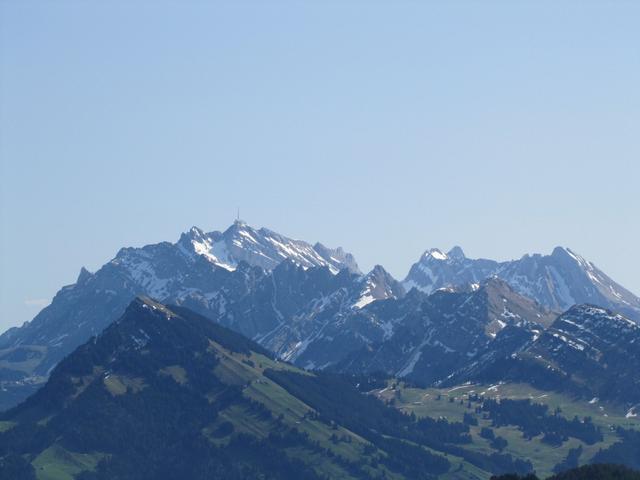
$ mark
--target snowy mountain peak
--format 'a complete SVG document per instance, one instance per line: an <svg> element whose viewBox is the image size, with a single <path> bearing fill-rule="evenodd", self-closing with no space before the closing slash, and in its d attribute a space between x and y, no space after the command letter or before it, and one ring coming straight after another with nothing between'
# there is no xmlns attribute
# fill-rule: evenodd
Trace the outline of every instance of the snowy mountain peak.
<svg viewBox="0 0 640 480"><path fill-rule="evenodd" d="M182 234L176 245L186 255L193 260L196 255L202 256L211 263L217 266L233 271L238 263L229 257L229 252L225 244L219 240L220 234L216 232L209 234L205 233L202 229L194 226L187 232Z"/></svg>
<svg viewBox="0 0 640 480"><path fill-rule="evenodd" d="M389 275L387 271L386 271L382 265L376 264L373 268L369 274L369 276L384 276Z"/></svg>
<svg viewBox="0 0 640 480"><path fill-rule="evenodd" d="M501 262L491 260L466 258L461 251L455 248L446 255L436 249L429 250L411 268L404 282L404 286L408 290L415 287L427 293L440 289L481 282L491 276L496 276L506 281L516 292L534 299L543 305L554 310L563 311L576 304L585 303L598 304L619 312L635 320L640 321L640 299L614 281L592 263L570 249L565 247L556 247L550 255L527 254L516 260Z"/></svg>
<svg viewBox="0 0 640 480"><path fill-rule="evenodd" d="M553 250L552 252L552 256L564 256L568 255L569 249L565 247L560 246L556 246Z"/></svg>
<svg viewBox="0 0 640 480"><path fill-rule="evenodd" d="M176 245L181 245L189 250L193 249L197 250L195 246L197 244L210 243L213 241L206 232L196 226L192 226L187 232L182 233Z"/></svg>
<svg viewBox="0 0 640 480"><path fill-rule="evenodd" d="M449 257L439 249L435 248L433 248L426 251L425 252L422 257L423 260L434 260L443 261L448 260Z"/></svg>
<svg viewBox="0 0 640 480"><path fill-rule="evenodd" d="M334 249L327 247L319 242L317 242L312 248L324 259L329 262L337 262L341 264L352 273L358 274L362 274L354 257L351 253L345 252L341 246Z"/></svg>
<svg viewBox="0 0 640 480"><path fill-rule="evenodd" d="M462 260L466 259L464 252L461 247L457 246L455 246L447 253L447 257L454 260Z"/></svg>
<svg viewBox="0 0 640 480"><path fill-rule="evenodd" d="M192 226L189 230L188 235L190 235L193 237L201 237L206 235L205 232L196 226Z"/></svg>
<svg viewBox="0 0 640 480"><path fill-rule="evenodd" d="M429 261L429 260L444 261L452 261L456 262L465 260L466 257L462 248L458 246L455 246L449 250L449 252L445 253L441 250L437 248L432 248L425 251L421 259Z"/></svg>
<svg viewBox="0 0 640 480"><path fill-rule="evenodd" d="M341 248L331 249L318 243L314 246L301 240L295 240L265 228L255 229L242 220L237 220L223 232L216 231L207 233L197 227L192 227L188 232L183 233L176 245L182 253L193 261L200 256L217 266L233 271L241 260L253 266L258 266L270 271L283 261L288 259L305 268L325 266L335 273L345 268L355 273L360 273L354 257Z"/></svg>
<svg viewBox="0 0 640 480"><path fill-rule="evenodd" d="M241 219L236 219L235 221L234 219L233 225L236 226L241 227L249 225L243 220Z"/></svg>
<svg viewBox="0 0 640 480"><path fill-rule="evenodd" d="M553 250L551 254L552 257L561 258L569 258L582 265L586 265L588 262L581 256L573 251L569 247L556 246Z"/></svg>
<svg viewBox="0 0 640 480"><path fill-rule="evenodd" d="M253 238L253 240L263 232L268 232L268 230L264 228L259 229L255 229L243 220L235 220L222 234L223 237L232 238L242 239L243 238L249 241Z"/></svg>
<svg viewBox="0 0 640 480"><path fill-rule="evenodd" d="M357 300L353 306L357 308L362 308L375 300L379 300L393 298L400 298L404 296L405 291L402 285L396 280L380 265L376 265L368 274L362 277L363 287Z"/></svg>

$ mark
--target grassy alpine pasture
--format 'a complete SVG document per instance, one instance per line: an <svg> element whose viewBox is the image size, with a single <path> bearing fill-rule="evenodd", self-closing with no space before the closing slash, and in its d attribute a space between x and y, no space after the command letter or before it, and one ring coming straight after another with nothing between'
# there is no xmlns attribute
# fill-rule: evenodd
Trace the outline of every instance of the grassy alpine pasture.
<svg viewBox="0 0 640 480"><path fill-rule="evenodd" d="M178 309L176 313L150 300L138 299L120 320L69 356L55 370L45 387L29 401L4 416L0 425L0 477L9 472L15 479L66 480L80 477L86 480L109 480L127 471L131 478L206 478L212 472L239 480L262 474L267 478L343 479L446 480L488 480L492 474L535 471L545 477L575 448L582 447L580 462L587 462L598 450L617 441L615 427L637 428L638 423L631 410L541 392L522 385L465 385L448 389L416 389L396 380L385 381L378 376L347 376L329 372L308 372L274 359L263 348L189 311ZM594 421L569 421L526 402L493 402L495 398L534 399L567 416L593 417ZM141 331L148 341L140 342ZM495 418L501 426L491 427Z"/></svg>
<svg viewBox="0 0 640 480"><path fill-rule="evenodd" d="M72 480L79 472L90 470L94 470L97 464L105 455L97 453L93 454L82 454L69 451L58 445L54 445L45 450L32 461L38 480Z"/></svg>
<svg viewBox="0 0 640 480"><path fill-rule="evenodd" d="M14 426L15 426L15 422L7 421L0 421L0 432L2 432L8 430Z"/></svg>
<svg viewBox="0 0 640 480"><path fill-rule="evenodd" d="M587 400L572 398L561 393L541 391L525 384L511 384L503 383L491 385L470 384L447 388L414 388L397 381L389 381L387 387L371 392L379 398L390 403L407 414L413 413L418 417L444 418L453 422L462 422L465 414L472 414L478 421L478 426L470 425L471 443L464 448L484 453L489 453L498 451L491 446L491 441L480 436L481 428L486 427L492 428L496 436L504 438L508 443L502 451L516 457L529 459L540 477L545 478L553 473L553 468L565 458L570 449L582 447L581 464L587 463L599 450L607 448L618 440L615 430L618 426L630 429L640 429L640 417L634 416L635 410L627 406L603 404L596 399ZM483 413L474 413L480 402L469 402L470 394L490 399L529 399L534 403L548 405L550 413L559 408L562 416L570 420L575 416L581 418L590 417L595 425L599 427L604 437L602 441L589 445L575 438L571 437L560 446L553 446L541 441L542 434L530 440L524 437L520 429L512 425L494 428L490 419L483 418Z"/></svg>
<svg viewBox="0 0 640 480"><path fill-rule="evenodd" d="M294 428L309 435L309 439L332 451L335 455L353 461L372 456L364 451L369 442L352 432L340 426L331 427L320 421L312 418L313 409L289 393L279 385L262 374L266 369L283 370L308 374L286 363L276 361L252 351L250 356L231 352L216 344L212 345L221 360L215 370L215 374L227 383L242 386L244 396L264 406L272 414L268 418L243 406L232 405L221 412L216 422L208 428L209 437L217 445L227 444L234 434L242 433L264 439L281 425ZM293 458L301 459L318 471L337 479L349 479L354 478L338 464L328 461L326 456L302 447L287 448L287 453ZM225 422L232 424L234 429L227 435L221 436L215 434ZM402 478L379 464L377 472L383 471L389 479Z"/></svg>

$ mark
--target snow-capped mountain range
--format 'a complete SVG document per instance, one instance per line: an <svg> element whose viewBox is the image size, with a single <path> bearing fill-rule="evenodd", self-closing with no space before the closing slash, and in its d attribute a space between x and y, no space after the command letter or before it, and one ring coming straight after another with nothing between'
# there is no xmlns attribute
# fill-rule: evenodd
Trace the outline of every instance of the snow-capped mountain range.
<svg viewBox="0 0 640 480"><path fill-rule="evenodd" d="M576 304L588 303L602 306L622 313L640 322L640 299L610 278L593 264L568 248L556 247L550 255L525 255L517 260L502 262L484 259L471 259L466 257L459 246L446 253L436 249L427 250L411 268L403 283L406 289L417 288L427 293L443 288L469 283L476 283L494 275L508 282L517 292L534 299L543 305L556 310L563 311Z"/></svg>
<svg viewBox="0 0 640 480"><path fill-rule="evenodd" d="M75 284L62 287L49 306L45 307L34 319L20 327L10 329L0 336L0 381L4 391L0 391L0 405L11 405L42 383L56 364L79 345L100 332L121 314L134 297L140 294L174 303L196 303L212 318L227 312L227 305L244 305L258 316L257 324L251 328L244 312L235 313L236 318L225 317L228 322L250 337L265 333L283 319L258 315L256 306L260 291L274 282L272 271L286 260L303 272L320 270L340 281L339 271L359 279L361 275L354 257L340 248L332 249L318 243L314 245L280 235L267 229L255 229L243 222L237 221L224 231L207 233L196 227L181 235L177 243L163 242L138 248L124 248L94 274L82 268ZM384 299L386 289L369 291L364 280L356 283L348 295L354 305L360 300L359 288L368 302L372 294ZM288 296L277 293L285 301L289 301Z"/></svg>
<svg viewBox="0 0 640 480"><path fill-rule="evenodd" d="M243 290L239 284L243 282L245 290L251 288L249 271L264 276L285 259L304 269L321 266L334 275L343 269L359 275L359 269L352 255L340 249L331 249L318 244L313 246L305 242L288 238L266 229L257 230L238 220L224 231L207 233L196 227L181 235L176 243L164 242L137 248L122 248L114 258L93 274L82 268L75 284L64 287L57 293L52 302L31 321L18 328L11 328L0 337L0 348L28 345L46 345L47 349L56 351L54 363L76 346L79 338L87 338L100 332L139 293L155 298L177 300L199 294L218 309L223 309L226 295L239 295ZM35 370L44 375L53 364L45 361Z"/></svg>
<svg viewBox="0 0 640 480"><path fill-rule="evenodd" d="M203 256L214 265L233 271L241 261L270 270L274 268L285 259L290 260L303 267L310 267L327 266L334 274L344 268L355 273L361 273L354 257L340 248L332 249L318 243L312 246L306 242L289 238L265 228L254 229L244 222L237 220L233 225L223 232L217 231L206 233L197 227L193 227L181 236L177 244L178 249L186 256L193 259L195 255Z"/></svg>
<svg viewBox="0 0 640 480"><path fill-rule="evenodd" d="M124 248L94 274L82 268L75 284L63 287L49 304L33 320L0 335L0 409L15 404L44 382L54 366L70 352L116 320L135 296L146 295L167 304L183 305L260 343L281 358L306 368L330 368L355 372L381 370L426 384L445 381L476 362L508 356L540 336L560 313L575 304L589 302L639 319L640 300L581 257L567 249L558 248L549 256L534 255L510 262L468 259L458 246L446 254L438 250L428 250L412 268L404 282L398 282L380 266L363 275L351 253L293 239L267 229L256 229L238 220L223 232L206 232L196 227L182 234L176 243L164 242L139 248Z"/></svg>

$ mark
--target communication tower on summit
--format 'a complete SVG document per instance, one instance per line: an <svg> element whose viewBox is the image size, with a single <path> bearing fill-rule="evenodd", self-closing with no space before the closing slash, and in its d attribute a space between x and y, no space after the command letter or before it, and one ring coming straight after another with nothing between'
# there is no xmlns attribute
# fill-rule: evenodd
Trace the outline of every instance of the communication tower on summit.
<svg viewBox="0 0 640 480"><path fill-rule="evenodd" d="M245 223L240 219L240 210L238 206L237 211L237 213L236 218L234 222L236 224L241 224Z"/></svg>

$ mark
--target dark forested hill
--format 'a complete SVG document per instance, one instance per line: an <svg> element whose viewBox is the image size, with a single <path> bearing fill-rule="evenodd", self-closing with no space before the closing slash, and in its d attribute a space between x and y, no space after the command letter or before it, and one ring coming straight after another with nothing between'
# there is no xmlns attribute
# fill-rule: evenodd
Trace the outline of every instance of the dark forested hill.
<svg viewBox="0 0 640 480"><path fill-rule="evenodd" d="M566 420L535 404L471 398L461 407L469 410L461 421L400 410L401 396L388 401L379 393L391 381L377 375L303 371L281 360L256 343L185 308L165 305L139 296L127 308L122 317L60 361L44 387L0 418L0 478L20 479L200 479L334 479L487 479L493 474L513 473L526 474L534 471L526 449L514 454L505 440L494 436L489 450L476 435L478 422L492 421L496 431L517 426L528 440L541 434L548 445L562 444L570 438L592 447L602 441L601 429L588 421ZM638 440L635 430L621 430L617 441L595 455L604 462L627 462L637 454Z"/></svg>
<svg viewBox="0 0 640 480"><path fill-rule="evenodd" d="M596 464L581 467L565 471L547 478L547 480L640 480L640 472L632 470L623 466L612 464ZM524 476L515 474L507 474L505 475L495 476L490 480L538 480L538 476L531 474Z"/></svg>
<svg viewBox="0 0 640 480"><path fill-rule="evenodd" d="M421 419L409 416L356 389L353 377L307 373L274 359L259 345L186 309L162 305L140 297L131 303L122 317L60 362L44 387L21 404L3 415L0 427L0 478L77 478L81 479L270 478L370 478L427 479L449 474L454 468L480 472L482 476L509 471L528 472L532 464L504 454L483 455L465 450L467 427L461 423Z"/></svg>

